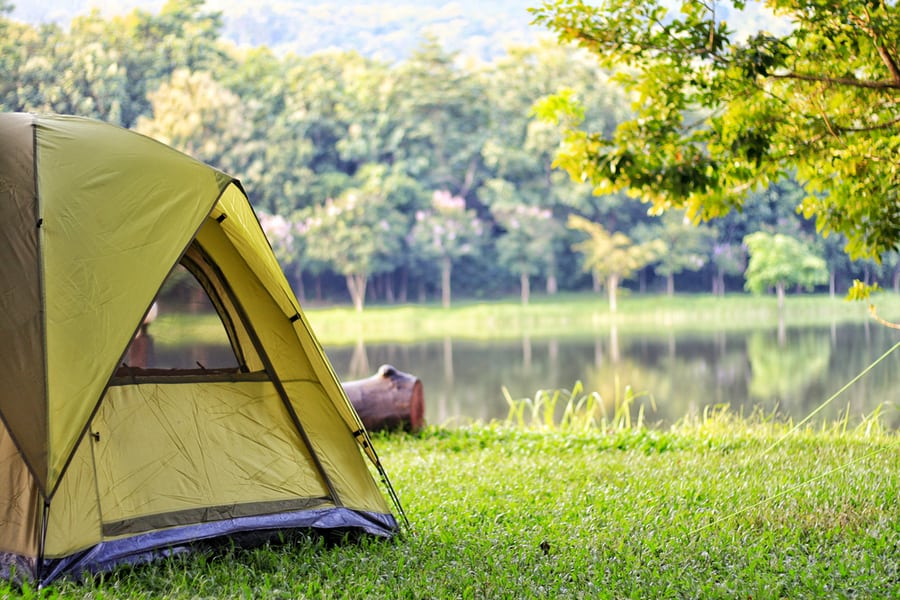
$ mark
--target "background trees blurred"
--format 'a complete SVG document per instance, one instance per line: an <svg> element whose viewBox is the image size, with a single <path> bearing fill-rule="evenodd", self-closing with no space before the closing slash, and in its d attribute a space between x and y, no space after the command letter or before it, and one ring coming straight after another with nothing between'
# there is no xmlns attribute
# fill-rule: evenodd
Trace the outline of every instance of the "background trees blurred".
<svg viewBox="0 0 900 600"><path fill-rule="evenodd" d="M605 139L622 135L647 108L633 104L635 87L599 65L595 55L545 39L492 53L489 60L473 61L426 34L409 54L389 60L349 50L329 50L302 55L279 52L262 44L242 48L223 38L224 16L198 0L169 0L157 14L139 10L108 18L94 12L73 19L68 28L55 24L29 25L10 18L10 4L0 1L0 111L57 111L98 118L143 132L241 178L289 277L303 300L344 301L348 296L360 310L366 301L390 302L435 299L478 298L518 293L528 303L533 288L548 292L589 289L602 279L609 291L633 277L635 290L678 292L743 290L747 255L745 237L758 231L789 236L824 258L830 278L800 281L841 294L855 276L898 286L897 255L884 246L880 263L849 259L842 250L848 239L835 233L822 242L813 222L795 210L829 198L820 184L805 190L792 175L744 190L732 203L742 208L723 215L710 227L693 225L689 213L670 212L661 218L614 186L597 195L591 170L574 179L554 165L574 166L566 124ZM597 277L604 253L588 249L604 235L646 250L641 260ZM672 185L651 192L638 185L629 190L643 199L685 204ZM640 161L675 159L674 147L649 140ZM898 138L879 112L881 127L871 152L883 152ZM564 127L538 117L554 113ZM689 177L682 182L689 187L703 182ZM763 125L754 112L747 122Z"/></svg>

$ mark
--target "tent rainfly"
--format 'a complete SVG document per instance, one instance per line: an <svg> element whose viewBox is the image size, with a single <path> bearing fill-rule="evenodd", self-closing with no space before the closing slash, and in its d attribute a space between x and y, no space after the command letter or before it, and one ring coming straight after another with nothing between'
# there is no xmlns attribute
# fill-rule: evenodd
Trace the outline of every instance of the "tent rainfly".
<svg viewBox="0 0 900 600"><path fill-rule="evenodd" d="M383 477L396 510L403 513L364 428L308 324L238 180L136 132L82 117L0 114L0 367L0 577L48 583L57 577L104 570L224 536L239 540L293 529L354 530L388 538L398 532L398 523L367 465L367 456ZM129 363L129 353L161 289L178 268L180 276L194 279L220 318L232 356L228 368L140 368Z"/></svg>

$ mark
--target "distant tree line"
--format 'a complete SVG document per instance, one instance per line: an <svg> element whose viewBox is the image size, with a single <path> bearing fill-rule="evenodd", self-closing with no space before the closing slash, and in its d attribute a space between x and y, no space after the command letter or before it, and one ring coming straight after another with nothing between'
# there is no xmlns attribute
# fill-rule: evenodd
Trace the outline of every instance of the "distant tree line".
<svg viewBox="0 0 900 600"><path fill-rule="evenodd" d="M747 195L742 207L709 224L693 224L677 211L651 217L646 206L621 193L599 196L552 165L562 140L559 128L535 116L535 106L566 94L578 98L585 127L609 134L632 114L629 96L586 54L548 42L513 48L492 63L466 63L428 37L404 62L384 63L349 51L280 56L265 47L238 50L221 39L222 14L204 9L203 0L171 0L157 15L140 10L107 19L96 12L74 19L67 29L53 25L32 26L9 19L10 6L0 0L0 103L2 110L67 113L94 117L143 132L240 178L301 301L345 301L348 294L359 310L366 301L395 302L438 300L449 306L452 297L482 298L517 293L527 303L533 288L552 295L560 290L607 289L612 303L622 283L637 291L789 291L799 286L842 293L854 278L897 288L900 274L896 253L886 255L881 262L848 260L841 236L817 237L814 224L794 211L803 190L790 179ZM785 254L754 249L786 248Z"/></svg>

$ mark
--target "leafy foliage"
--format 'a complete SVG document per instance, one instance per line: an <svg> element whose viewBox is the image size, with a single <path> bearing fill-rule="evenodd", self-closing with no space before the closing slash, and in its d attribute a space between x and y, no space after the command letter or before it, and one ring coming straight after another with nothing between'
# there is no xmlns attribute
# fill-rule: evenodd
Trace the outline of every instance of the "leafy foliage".
<svg viewBox="0 0 900 600"><path fill-rule="evenodd" d="M441 266L442 305L446 308L450 306L450 296L451 274L453 261L463 256L477 252L481 244L485 230L484 225L472 209L466 210L464 199L444 190L433 192L430 210L416 212L415 221L407 239L411 251L421 259L433 261Z"/></svg>
<svg viewBox="0 0 900 600"><path fill-rule="evenodd" d="M573 249L583 254L583 269L605 279L607 286L611 311L616 312L616 295L620 280L628 278L647 265L657 260L666 249L665 244L660 238L642 243L634 243L625 233L608 231L601 224L595 223L577 215L569 215L568 228L587 233L589 238L573 245Z"/></svg>
<svg viewBox="0 0 900 600"><path fill-rule="evenodd" d="M493 214L499 226L505 231L497 240L498 258L508 269L520 276L522 304L527 304L529 300L529 277L540 272L541 268L552 265L554 249L554 242L562 235L562 228L552 217L551 211L532 206L511 204L497 204L493 209Z"/></svg>
<svg viewBox="0 0 900 600"><path fill-rule="evenodd" d="M746 272L746 288L753 293L759 294L772 287L777 288L782 296L785 287L793 284L809 288L827 281L828 274L825 261L800 241L784 234L771 234L760 231L747 236L744 241L749 251L750 256Z"/></svg>
<svg viewBox="0 0 900 600"><path fill-rule="evenodd" d="M603 193L626 188L660 210L683 206L691 217L714 218L742 205L745 191L795 173L809 193L797 208L807 217L815 216L820 231L845 233L852 256L878 256L897 247L900 237L900 169L895 158L900 142L900 119L896 99L900 86L900 7L893 1L852 0L836 3L801 0L770 0L767 4L785 23L784 33L763 32L740 38L717 13L724 3L686 0L672 4L661 0L607 0L590 5L580 0L548 0L533 10L536 23L549 27L564 42L574 42L593 53L602 65L617 72L617 79L632 94L634 117L620 124L613 135L577 128L577 120L568 130L558 162L576 179L590 181ZM562 101L556 112L578 115ZM739 10L747 3L740 1L733 4Z"/></svg>
<svg viewBox="0 0 900 600"><path fill-rule="evenodd" d="M243 166L238 148L248 150L252 148L252 129L246 119L247 107L238 96L217 82L206 71L192 72L185 69L177 69L171 77L148 95L153 111L154 118L140 117L134 129L169 145L183 149L187 153L202 161L215 165L228 172L235 172Z"/></svg>
<svg viewBox="0 0 900 600"><path fill-rule="evenodd" d="M716 237L716 230L704 225L695 225L680 211L670 211L663 215L658 225L635 229L635 237L645 240L661 240L665 246L654 269L656 273L665 277L667 281L667 293L671 296L674 292L674 276L685 271L697 271L703 268L710 259L712 246Z"/></svg>
<svg viewBox="0 0 900 600"><path fill-rule="evenodd" d="M345 276L349 292L357 311L362 311L364 303L368 278L373 274L392 269L391 260L398 252L401 236L397 234L405 228L406 220L388 201L390 189L399 182L386 176L383 170L373 166L360 172L360 187L349 189L336 199L330 199L322 206L314 206L303 227L304 233L318 242L307 246L307 255L311 258L329 262Z"/></svg>
<svg viewBox="0 0 900 600"><path fill-rule="evenodd" d="M548 295L591 286L573 245L580 234L564 227L573 212L639 242L665 237L669 250L659 255L653 269L642 269L641 286L652 290L712 287L718 292L738 288L745 263L741 240L760 228L808 240L815 227L795 211L808 195L791 178L736 197L740 211L729 211L717 221L715 244L693 243L693 230L676 218L664 228L652 227L659 219L614 186L597 195L572 141L576 124L596 140L611 140L640 120L640 127L654 129L654 121L641 116L641 105L655 99L623 88L619 79L640 81L637 71L606 72L589 50L567 47L547 38L529 46L510 46L488 63L467 62L455 44L429 29L416 49L395 62L369 53L329 50L307 55L281 54L275 47L235 47L224 31L245 12L218 1L212 11L201 0L171 0L156 14L139 9L107 18L96 11L59 24L31 26L8 17L11 7L0 3L0 110L65 112L95 117L140 130L239 177L258 212L285 218L292 239L280 260L300 295L312 284L318 300L342 298L349 276L358 296L364 279L373 281L364 294L373 300L405 301L410 287L425 301L430 293L449 300L450 269L456 295L493 298L519 291L526 302L532 285L542 285ZM354 194L375 213L391 215L389 228L370 266L347 276L346 256L327 251L305 220ZM458 215L432 210L431 195L436 189L461 201L484 228L483 244L475 251L438 257L413 234L419 212L450 235ZM824 245L833 292L854 277L900 287L900 269L890 253L881 255L882 262L849 260L839 249L845 238L831 235ZM686 111L668 110L657 115L708 129L728 111L704 108L685 96ZM652 144L611 164L617 174L631 161L654 161L672 153L662 138L678 141L677 131L660 131ZM749 62L768 73L781 58L763 53ZM684 205L678 195L660 188L658 207ZM674 107L683 98L662 78L653 93L671 94ZM711 138L692 149L704 156L715 146ZM578 181L553 165L578 166ZM740 144L756 147L767 139L755 134ZM340 14L353 15L363 6L355 4ZM760 172L766 172L768 155L761 153ZM682 275L699 265L698 275Z"/></svg>

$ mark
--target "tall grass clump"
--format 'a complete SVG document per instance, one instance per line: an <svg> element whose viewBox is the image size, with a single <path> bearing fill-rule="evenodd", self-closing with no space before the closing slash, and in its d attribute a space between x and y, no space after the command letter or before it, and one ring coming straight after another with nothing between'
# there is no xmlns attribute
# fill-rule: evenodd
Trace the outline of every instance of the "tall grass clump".
<svg viewBox="0 0 900 600"><path fill-rule="evenodd" d="M622 388L616 376L613 398L608 401L595 391L588 393L580 380L576 381L572 389L539 390L530 398L513 399L505 385L501 389L509 408L505 424L527 430L572 432L581 433L594 430L605 431L624 431L645 428L645 408L649 405L653 411L656 407L653 398L645 393L636 393L629 384ZM637 413L632 418L636 406Z"/></svg>

